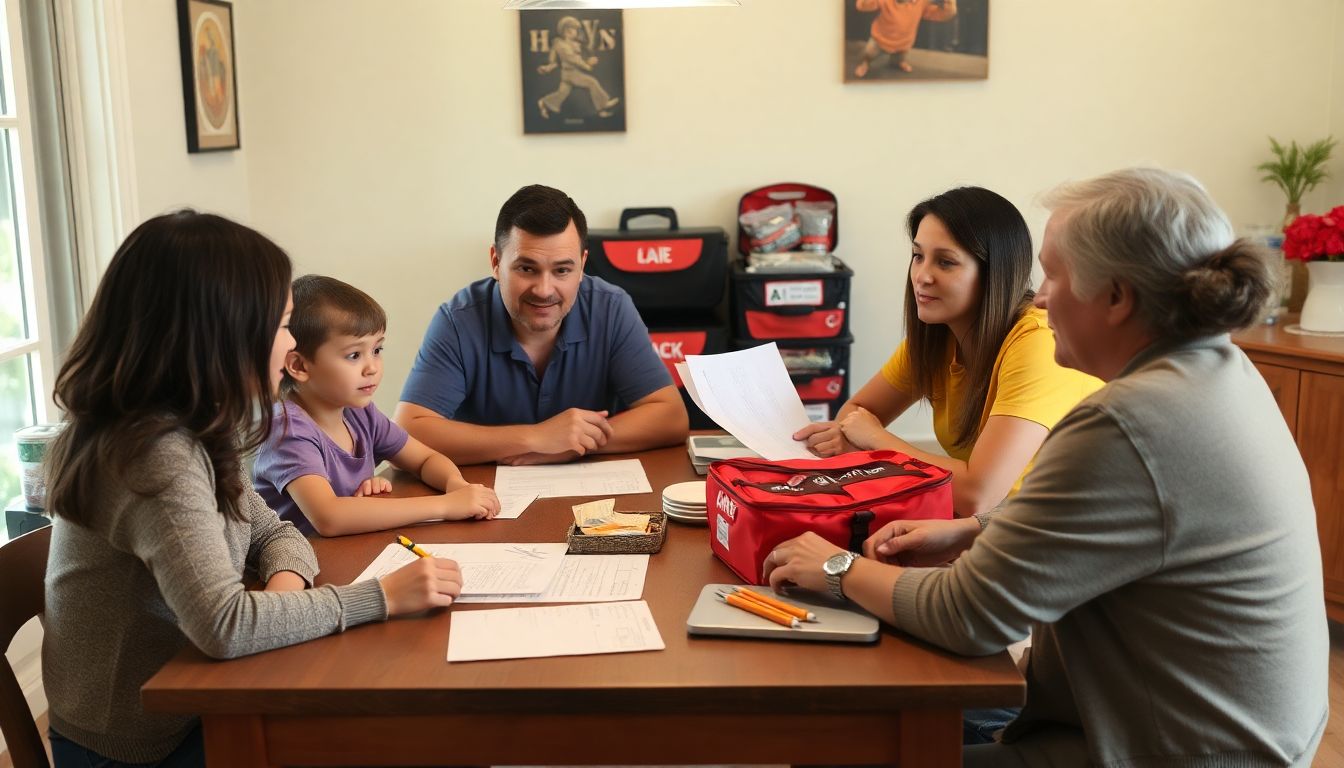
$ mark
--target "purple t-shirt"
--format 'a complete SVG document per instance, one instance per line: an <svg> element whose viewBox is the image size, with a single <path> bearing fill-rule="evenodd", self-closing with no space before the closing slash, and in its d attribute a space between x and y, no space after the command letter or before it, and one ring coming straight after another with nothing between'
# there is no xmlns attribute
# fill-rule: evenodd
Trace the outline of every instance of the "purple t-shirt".
<svg viewBox="0 0 1344 768"><path fill-rule="evenodd" d="M313 535L315 530L286 490L290 482L305 475L320 475L328 480L335 494L340 497L352 496L364 480L371 478L377 465L401 451L408 439L408 432L392 422L371 403L363 408L344 408L344 421L354 441L354 453L347 453L322 431L300 406L286 402L276 406L271 435L259 451L254 466L254 486L256 491L282 519L290 521L305 535Z"/></svg>

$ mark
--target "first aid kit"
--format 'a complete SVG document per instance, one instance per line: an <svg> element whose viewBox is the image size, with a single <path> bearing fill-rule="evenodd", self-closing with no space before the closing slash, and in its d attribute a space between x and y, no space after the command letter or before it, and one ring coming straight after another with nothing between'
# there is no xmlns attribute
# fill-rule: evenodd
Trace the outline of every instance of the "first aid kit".
<svg viewBox="0 0 1344 768"><path fill-rule="evenodd" d="M890 521L913 519L948 519L952 518L951 472L894 450L852 452L831 458L776 461L744 458L713 462L710 467L706 485L711 551L746 583L764 585L763 564L766 557L780 543L810 531L843 548L858 552L867 538Z"/></svg>

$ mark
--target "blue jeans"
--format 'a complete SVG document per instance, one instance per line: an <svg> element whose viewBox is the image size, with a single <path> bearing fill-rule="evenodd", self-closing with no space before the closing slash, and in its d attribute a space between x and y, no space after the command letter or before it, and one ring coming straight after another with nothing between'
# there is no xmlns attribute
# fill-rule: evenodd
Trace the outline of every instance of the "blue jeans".
<svg viewBox="0 0 1344 768"><path fill-rule="evenodd" d="M133 764L120 762L102 756L67 739L53 729L49 731L54 768L204 768L205 760L201 727L197 725L174 751L162 760L154 763L143 763Z"/></svg>
<svg viewBox="0 0 1344 768"><path fill-rule="evenodd" d="M991 744L995 742L995 734L1002 729L1019 714L1020 708L997 708L993 709L963 710L963 745Z"/></svg>

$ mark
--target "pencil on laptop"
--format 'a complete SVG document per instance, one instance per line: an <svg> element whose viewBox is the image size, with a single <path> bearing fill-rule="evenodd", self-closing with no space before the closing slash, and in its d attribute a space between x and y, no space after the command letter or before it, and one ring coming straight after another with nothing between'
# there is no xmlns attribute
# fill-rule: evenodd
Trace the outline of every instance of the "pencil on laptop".
<svg viewBox="0 0 1344 768"><path fill-rule="evenodd" d="M737 587L735 594L756 601L781 612L797 618L801 621L812 622L818 621L815 613L759 592L741 587Z"/></svg>
<svg viewBox="0 0 1344 768"><path fill-rule="evenodd" d="M719 592L719 597L731 606L744 610L783 626L796 629L800 626L799 620L795 617L764 604L741 596L735 593L727 593Z"/></svg>

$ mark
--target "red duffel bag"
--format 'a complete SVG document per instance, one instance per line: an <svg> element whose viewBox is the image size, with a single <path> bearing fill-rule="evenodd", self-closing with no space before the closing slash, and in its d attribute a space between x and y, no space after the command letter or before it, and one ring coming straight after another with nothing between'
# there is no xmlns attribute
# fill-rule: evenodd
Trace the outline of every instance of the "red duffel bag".
<svg viewBox="0 0 1344 768"><path fill-rule="evenodd" d="M860 552L864 539L890 521L905 519L948 519L952 517L951 472L892 450L854 452L831 458L776 461L743 458L713 462L710 467L706 486L711 550L746 583L761 585L763 559L776 545L810 530L838 546Z"/></svg>

